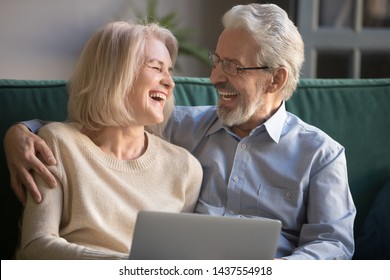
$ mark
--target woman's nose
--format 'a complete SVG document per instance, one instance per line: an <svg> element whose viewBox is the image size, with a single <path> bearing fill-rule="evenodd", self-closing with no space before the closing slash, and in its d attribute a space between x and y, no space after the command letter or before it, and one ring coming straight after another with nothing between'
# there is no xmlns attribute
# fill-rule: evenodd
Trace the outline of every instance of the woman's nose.
<svg viewBox="0 0 390 280"><path fill-rule="evenodd" d="M162 82L164 85L166 87L170 89L174 88L175 84L175 83L171 74L169 73L168 73L164 75L164 78Z"/></svg>

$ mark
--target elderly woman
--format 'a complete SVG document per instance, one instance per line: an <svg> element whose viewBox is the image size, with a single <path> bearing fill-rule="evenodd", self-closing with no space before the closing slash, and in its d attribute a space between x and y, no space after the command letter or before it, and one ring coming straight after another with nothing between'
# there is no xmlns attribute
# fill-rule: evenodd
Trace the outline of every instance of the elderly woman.
<svg viewBox="0 0 390 280"><path fill-rule="evenodd" d="M171 73L177 54L177 41L170 31L155 24L148 25L114 22L103 27L93 35L85 47L75 71L68 84L69 97L68 108L70 123L51 123L41 129L39 134L49 145L58 161L55 166L50 167L57 180L58 188L51 188L35 173L35 179L43 196L42 202L37 204L28 196L23 216L21 241L17 254L17 258L28 259L124 259L128 257L137 213L141 210L151 210L173 212L192 212L198 198L202 177L202 170L198 161L185 150L161 139L161 132L173 109L173 93L174 83Z"/></svg>

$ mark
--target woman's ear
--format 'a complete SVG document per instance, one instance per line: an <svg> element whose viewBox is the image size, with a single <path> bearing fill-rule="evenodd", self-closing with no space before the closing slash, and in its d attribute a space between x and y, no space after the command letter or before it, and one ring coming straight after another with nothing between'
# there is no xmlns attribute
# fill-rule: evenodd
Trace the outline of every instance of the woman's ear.
<svg viewBox="0 0 390 280"><path fill-rule="evenodd" d="M288 76L288 72L286 68L284 67L280 67L275 70L274 69L273 77L269 86L268 91L269 93L273 93L281 91L285 85L287 81Z"/></svg>

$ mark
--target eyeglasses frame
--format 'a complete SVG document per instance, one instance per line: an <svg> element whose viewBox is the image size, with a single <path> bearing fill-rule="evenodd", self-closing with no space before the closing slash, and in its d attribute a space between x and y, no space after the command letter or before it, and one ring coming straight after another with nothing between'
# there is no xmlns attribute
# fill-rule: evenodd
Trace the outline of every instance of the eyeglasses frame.
<svg viewBox="0 0 390 280"><path fill-rule="evenodd" d="M221 59L218 55L212 52L209 52L209 56L208 54L210 64L214 69L217 65L217 64L221 62L222 64L222 70L223 70L225 74L232 76L237 76L239 72L239 71L254 70L267 70L272 69L272 67L266 66L246 67L242 67L237 64L230 61ZM235 66L236 70L236 74L226 72L226 70L224 66L224 62L227 62ZM215 57L219 59L218 60L215 64L213 58L211 57Z"/></svg>

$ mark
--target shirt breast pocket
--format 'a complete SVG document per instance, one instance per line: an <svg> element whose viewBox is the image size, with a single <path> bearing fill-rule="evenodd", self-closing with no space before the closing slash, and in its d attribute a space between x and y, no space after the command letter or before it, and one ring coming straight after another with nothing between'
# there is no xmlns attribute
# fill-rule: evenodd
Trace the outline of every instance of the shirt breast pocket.
<svg viewBox="0 0 390 280"><path fill-rule="evenodd" d="M297 190L292 189L279 186L260 185L257 203L258 210L263 216L266 212L269 218L275 218L284 221L284 222L302 220L304 211L306 207L304 203L304 192Z"/></svg>

